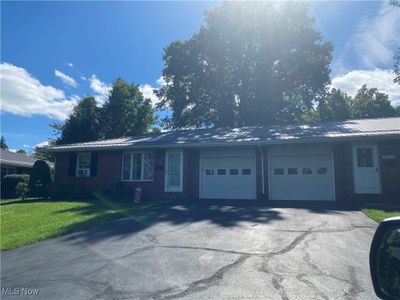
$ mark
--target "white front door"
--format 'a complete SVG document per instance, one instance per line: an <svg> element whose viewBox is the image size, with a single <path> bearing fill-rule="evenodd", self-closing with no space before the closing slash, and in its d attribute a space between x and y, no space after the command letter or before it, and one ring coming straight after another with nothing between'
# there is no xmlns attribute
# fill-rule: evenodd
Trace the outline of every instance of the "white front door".
<svg viewBox="0 0 400 300"><path fill-rule="evenodd" d="M355 193L368 194L376 194L381 192L380 181L380 177L378 157L378 150L376 145L370 144L357 144L353 146L353 159L354 175Z"/></svg>
<svg viewBox="0 0 400 300"><path fill-rule="evenodd" d="M255 160L255 156L202 156L200 159L200 198L205 199L256 199Z"/></svg>
<svg viewBox="0 0 400 300"><path fill-rule="evenodd" d="M270 200L313 200L334 201L335 197L334 187L333 160L331 153L315 153L311 154L301 153L294 153L290 154L270 154L269 159L269 192Z"/></svg>

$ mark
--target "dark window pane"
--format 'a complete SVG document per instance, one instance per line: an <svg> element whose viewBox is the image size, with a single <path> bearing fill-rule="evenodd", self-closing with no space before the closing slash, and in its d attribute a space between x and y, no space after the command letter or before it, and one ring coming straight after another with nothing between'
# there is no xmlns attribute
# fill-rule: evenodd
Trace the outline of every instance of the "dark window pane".
<svg viewBox="0 0 400 300"><path fill-rule="evenodd" d="M170 174L168 178L168 186L171 187L180 187L181 183L180 185L180 175L178 174Z"/></svg>
<svg viewBox="0 0 400 300"><path fill-rule="evenodd" d="M130 180L131 168L131 153L125 153L123 157L123 170L122 179L125 180Z"/></svg>
<svg viewBox="0 0 400 300"><path fill-rule="evenodd" d="M207 174L205 175L214 175L214 169L206 169L205 173Z"/></svg>
<svg viewBox="0 0 400 300"><path fill-rule="evenodd" d="M230 175L238 175L239 174L239 170L237 169L230 169Z"/></svg>
<svg viewBox="0 0 400 300"><path fill-rule="evenodd" d="M307 175L311 175L313 173L311 168L303 168L302 170L302 174Z"/></svg>
<svg viewBox="0 0 400 300"><path fill-rule="evenodd" d="M143 154L144 159L143 164L143 179L146 180L153 180L154 162L153 153L149 152Z"/></svg>
<svg viewBox="0 0 400 300"><path fill-rule="evenodd" d="M372 148L357 148L357 166L360 167L373 167L373 157Z"/></svg>
<svg viewBox="0 0 400 300"><path fill-rule="evenodd" d="M274 175L284 175L284 169L282 168L274 168Z"/></svg>
<svg viewBox="0 0 400 300"><path fill-rule="evenodd" d="M142 153L134 153L133 156L132 176L132 179L135 180L141 180L142 166Z"/></svg>
<svg viewBox="0 0 400 300"><path fill-rule="evenodd" d="M317 174L321 174L319 175L323 174L327 174L327 168L325 167L320 167L318 168L317 169Z"/></svg>
<svg viewBox="0 0 400 300"><path fill-rule="evenodd" d="M296 168L288 168L288 175L297 175L298 173L298 169Z"/></svg>
<svg viewBox="0 0 400 300"><path fill-rule="evenodd" d="M226 169L218 169L217 171L217 175L226 175Z"/></svg>
<svg viewBox="0 0 400 300"><path fill-rule="evenodd" d="M242 175L251 175L251 169L242 169Z"/></svg>

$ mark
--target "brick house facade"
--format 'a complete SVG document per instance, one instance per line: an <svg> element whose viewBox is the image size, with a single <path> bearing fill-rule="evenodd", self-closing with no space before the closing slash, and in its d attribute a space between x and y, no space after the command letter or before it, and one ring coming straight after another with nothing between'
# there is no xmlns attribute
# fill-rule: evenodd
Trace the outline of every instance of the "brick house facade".
<svg viewBox="0 0 400 300"><path fill-rule="evenodd" d="M354 175L354 141L340 141L320 143L292 143L288 145L263 145L235 146L234 149L250 151L255 156L254 180L256 189L254 198L261 201L267 201L271 199L270 187L274 188L271 184L270 177L274 176L272 169L269 165L270 161L270 154L278 149L279 153L287 148L296 150L304 148L311 148L326 147L332 151L334 200L338 202L380 201L387 202L400 202L400 138L386 139L373 138L357 140L357 142L376 144L377 151L376 156L378 160L376 168L379 173L379 192L373 193L356 193ZM80 177L70 173L71 157L80 151L70 151L56 152L55 183L60 184L73 184L83 186L96 191L101 191L121 181L124 185L132 188L139 187L143 188L145 199L159 199L176 198L197 200L201 198L201 181L202 171L200 165L201 157L205 151L214 150L223 153L233 148L227 146L209 147L205 146L199 147L187 147L177 148L183 153L182 172L182 191L166 191L166 154L171 148L149 147L154 155L152 180L146 181L122 181L123 154L131 150L123 149L101 150L97 149L89 152L96 155L96 171L94 176ZM140 151L139 147L133 151ZM223 187L221 180L221 190ZM216 176L216 180L220 177Z"/></svg>

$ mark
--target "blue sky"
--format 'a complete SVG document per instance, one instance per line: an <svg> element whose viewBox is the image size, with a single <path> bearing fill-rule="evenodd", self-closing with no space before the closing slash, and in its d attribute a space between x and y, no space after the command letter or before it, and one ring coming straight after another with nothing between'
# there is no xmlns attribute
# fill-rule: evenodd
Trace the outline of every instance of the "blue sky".
<svg viewBox="0 0 400 300"><path fill-rule="evenodd" d="M28 150L54 136L49 124L62 121L67 115L73 103L85 95L94 95L101 104L111 84L118 76L141 85L142 92L156 103L157 99L151 90L163 83L160 79L163 64L162 49L175 39L188 39L204 23L203 12L218 4L217 2L3 2L1 4L1 100L2 104L1 131L11 148ZM310 14L316 18L316 26L325 39L334 42L334 60L332 64L332 85L353 94L364 82L388 93L395 104L400 102L399 88L392 83L393 56L398 43L400 8L389 7L386 2L320 2L310 2Z"/></svg>

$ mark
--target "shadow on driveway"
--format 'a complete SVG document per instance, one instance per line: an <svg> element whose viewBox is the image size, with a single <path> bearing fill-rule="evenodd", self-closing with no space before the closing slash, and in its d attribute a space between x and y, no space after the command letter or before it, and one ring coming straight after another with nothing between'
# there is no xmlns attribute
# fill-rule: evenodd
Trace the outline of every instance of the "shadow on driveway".
<svg viewBox="0 0 400 300"><path fill-rule="evenodd" d="M353 208L347 207L340 207L328 203L312 202L264 202L244 200L221 200L181 201L165 201L157 203L154 207L142 210L133 216L123 218L122 214L120 219L93 227L89 230L81 231L65 237L66 240L79 242L96 243L108 238L119 239L123 239L159 223L164 223L176 225L192 224L198 222L207 221L221 227L230 227L241 226L240 222L252 222L262 224L267 224L271 222L284 220L282 213L278 210L271 208L279 208L286 207L307 209L312 212L335 214L341 214L340 210L353 210ZM86 213L83 209L81 213Z"/></svg>

